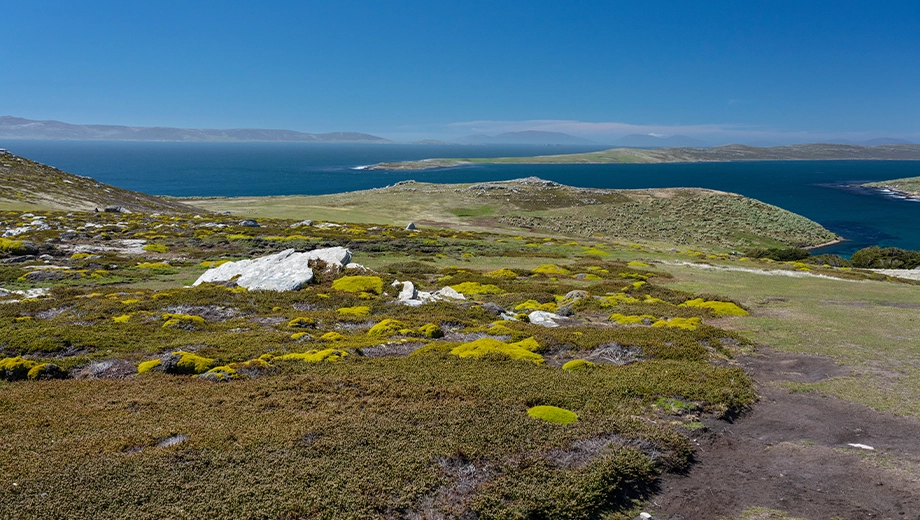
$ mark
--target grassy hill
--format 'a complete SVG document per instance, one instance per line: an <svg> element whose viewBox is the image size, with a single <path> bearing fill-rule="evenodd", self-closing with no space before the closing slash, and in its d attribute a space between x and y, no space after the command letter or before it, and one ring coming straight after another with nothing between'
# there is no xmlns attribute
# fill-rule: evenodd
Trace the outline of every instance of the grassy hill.
<svg viewBox="0 0 920 520"><path fill-rule="evenodd" d="M396 170L419 170L461 166L469 164L585 164L642 163L715 162L751 161L820 160L920 160L920 145L890 145L868 146L825 144L805 144L764 148L742 145L728 145L709 148L697 148L687 147L648 149L618 148L596 152L526 157L482 158L439 158L416 161L378 163L369 169Z"/></svg>
<svg viewBox="0 0 920 520"><path fill-rule="evenodd" d="M0 155L0 210L57 210L92 211L96 209L102 210L108 206L117 206L133 212L185 213L199 211L181 203L100 183L91 178L71 174L52 167L7 152Z"/></svg>
<svg viewBox="0 0 920 520"><path fill-rule="evenodd" d="M765 246L817 246L840 238L814 222L777 207L735 194L696 188L612 190L571 187L535 178L471 184L440 184L405 182L386 188L321 196L191 199L185 203L209 210L268 217L310 218L340 221L406 225L410 221L427 226L440 226L474 230L541 234L671 244L682 247L701 246L723 250Z"/></svg>
<svg viewBox="0 0 920 520"><path fill-rule="evenodd" d="M905 178L869 183L863 185L866 186L882 189L886 189L899 192L908 196L916 197L920 197L920 177L911 177L909 178Z"/></svg>

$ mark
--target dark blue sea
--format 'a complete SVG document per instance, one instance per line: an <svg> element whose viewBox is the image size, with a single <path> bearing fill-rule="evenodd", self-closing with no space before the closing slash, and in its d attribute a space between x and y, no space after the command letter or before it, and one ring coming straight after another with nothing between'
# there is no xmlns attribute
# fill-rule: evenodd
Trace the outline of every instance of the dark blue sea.
<svg viewBox="0 0 920 520"><path fill-rule="evenodd" d="M532 175L574 186L605 188L701 187L739 193L806 216L848 239L820 251L846 255L870 245L920 250L920 203L886 196L873 189L853 188L852 184L920 175L920 162L900 161L829 161L608 165L480 165L429 171L394 172L361 170L355 168L384 161L412 160L435 157L490 157L573 153L603 149L578 146L506 146L323 144L279 143L188 143L37 141L0 140L0 147L25 157L123 188L159 195L186 196L257 196L264 195L321 194L381 187L406 179L429 182L448 183L514 179Z"/></svg>

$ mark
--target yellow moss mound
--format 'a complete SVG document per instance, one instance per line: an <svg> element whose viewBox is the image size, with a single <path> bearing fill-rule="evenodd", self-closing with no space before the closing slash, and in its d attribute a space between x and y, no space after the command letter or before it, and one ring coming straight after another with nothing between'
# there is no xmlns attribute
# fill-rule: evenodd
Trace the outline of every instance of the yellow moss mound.
<svg viewBox="0 0 920 520"><path fill-rule="evenodd" d="M328 341L336 341L345 339L345 336L337 332L333 331L323 334L320 338L321 340Z"/></svg>
<svg viewBox="0 0 920 520"><path fill-rule="evenodd" d="M370 315L370 308L366 306L356 306L352 307L345 307L337 309L337 313L342 315L360 317L364 317Z"/></svg>
<svg viewBox="0 0 920 520"><path fill-rule="evenodd" d="M434 339L443 337L444 333L442 329L437 325L432 323L428 323L418 328L418 333L422 336Z"/></svg>
<svg viewBox="0 0 920 520"><path fill-rule="evenodd" d="M210 358L206 358L195 354L182 351L176 351L171 354L181 357L176 364L176 368L179 373L192 374L200 374L207 371L216 365L216 361Z"/></svg>
<svg viewBox="0 0 920 520"><path fill-rule="evenodd" d="M494 271L488 272L484 275L491 278L504 279L516 279L519 275L515 272L507 268L503 268Z"/></svg>
<svg viewBox="0 0 920 520"><path fill-rule="evenodd" d="M162 315L162 319L164 320L163 328L169 328L184 329L188 330L197 328L204 325L206 322L202 317L193 315L177 314L171 314L167 313Z"/></svg>
<svg viewBox="0 0 920 520"><path fill-rule="evenodd" d="M502 289L492 284L483 284L476 282L465 282L451 286L451 288L462 294L470 295L493 294L501 294L505 292Z"/></svg>
<svg viewBox="0 0 920 520"><path fill-rule="evenodd" d="M33 361L18 357L0 359L0 379L11 381L27 378L29 373L37 364Z"/></svg>
<svg viewBox="0 0 920 520"><path fill-rule="evenodd" d="M554 264L543 264L536 268L531 271L535 273L548 274L568 274L571 272L569 270Z"/></svg>
<svg viewBox="0 0 920 520"><path fill-rule="evenodd" d="M577 360L572 360L562 365L561 369L568 371L578 371L587 369L596 366L596 364L589 361L580 359L575 359Z"/></svg>
<svg viewBox="0 0 920 520"><path fill-rule="evenodd" d="M533 338L529 338L520 342L509 344L490 338L482 338L453 348L450 353L462 358L481 358L490 354L498 354L507 356L513 359L529 361L538 364L544 363L544 358L540 355L532 351L539 347L539 346Z"/></svg>
<svg viewBox="0 0 920 520"><path fill-rule="evenodd" d="M379 295L383 290L383 281L380 277L374 276L345 276L334 281L332 285L333 289L345 292L357 293L366 292L372 292Z"/></svg>
<svg viewBox="0 0 920 520"><path fill-rule="evenodd" d="M287 354L273 358L275 360L293 360L311 363L324 362L336 362L348 355L346 351L331 348L322 350L312 350L307 352Z"/></svg>
<svg viewBox="0 0 920 520"><path fill-rule="evenodd" d="M4 238L0 238L0 252L6 252L14 254L23 254L27 252L27 250L23 241Z"/></svg>
<svg viewBox="0 0 920 520"><path fill-rule="evenodd" d="M144 251L160 253L165 253L169 252L169 248L167 246L160 244L147 244L142 248Z"/></svg>
<svg viewBox="0 0 920 520"><path fill-rule="evenodd" d="M651 326L656 327L669 327L680 328L688 330L694 330L701 325L701 319L697 317L686 318L676 317L668 320L662 320L658 321Z"/></svg>
<svg viewBox="0 0 920 520"><path fill-rule="evenodd" d="M624 315L619 313L615 313L609 316L610 321L613 321L621 325L626 325L643 324L647 319L650 323L654 323L658 320L656 317L647 314L643 315Z"/></svg>
<svg viewBox="0 0 920 520"><path fill-rule="evenodd" d="M161 365L160 359L154 359L156 360L151 360L143 362L138 365L138 374L145 373Z"/></svg>
<svg viewBox="0 0 920 520"><path fill-rule="evenodd" d="M535 300L528 300L514 307L516 311L538 311L554 312L558 309L558 305L555 303L550 302L550 303L541 304Z"/></svg>
<svg viewBox="0 0 920 520"><path fill-rule="evenodd" d="M172 269L172 266L170 264L162 262L156 262L152 263L148 262L140 263L135 268L142 269Z"/></svg>
<svg viewBox="0 0 920 520"><path fill-rule="evenodd" d="M308 317L298 317L291 320L288 324L288 328L311 328L315 326L315 321Z"/></svg>
<svg viewBox="0 0 920 520"><path fill-rule="evenodd" d="M390 336L407 330L407 326L403 323L397 320L391 319L385 319L372 327L367 334L370 336Z"/></svg>
<svg viewBox="0 0 920 520"><path fill-rule="evenodd" d="M573 423L578 420L578 416L574 412L561 408L553 406L534 406L527 411L528 415L534 418L548 422L564 425Z"/></svg>
<svg viewBox="0 0 920 520"><path fill-rule="evenodd" d="M631 261L627 263L628 266L633 267L649 267L649 264L639 261Z"/></svg>
<svg viewBox="0 0 920 520"><path fill-rule="evenodd" d="M691 300L679 305L685 307L690 307L707 308L712 310L717 315L747 316L750 313L732 302L714 301L706 301L701 298L696 299Z"/></svg>

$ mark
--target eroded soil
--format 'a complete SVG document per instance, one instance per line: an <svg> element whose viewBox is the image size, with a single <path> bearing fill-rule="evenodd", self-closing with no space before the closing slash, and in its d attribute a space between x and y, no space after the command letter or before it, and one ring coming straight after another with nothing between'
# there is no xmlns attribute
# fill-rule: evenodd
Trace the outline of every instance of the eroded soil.
<svg viewBox="0 0 920 520"><path fill-rule="evenodd" d="M747 413L733 422L708 421L709 431L697 436L697 462L687 475L667 475L660 483L660 492L647 506L658 520L702 520L726 517L733 518L752 507L763 507L785 511L791 515L812 520L845 519L920 519L920 421L878 412L864 406L808 392L791 392L780 385L784 382L812 382L846 374L847 370L822 357L778 352L761 348L758 356L748 358L743 362L756 381L761 400ZM851 444L870 446L873 450L851 446Z"/></svg>

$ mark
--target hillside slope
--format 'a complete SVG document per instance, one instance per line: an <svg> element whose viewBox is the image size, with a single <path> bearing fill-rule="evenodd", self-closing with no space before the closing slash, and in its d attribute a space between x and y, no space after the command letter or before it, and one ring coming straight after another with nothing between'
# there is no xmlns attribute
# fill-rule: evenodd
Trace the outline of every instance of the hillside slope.
<svg viewBox="0 0 920 520"><path fill-rule="evenodd" d="M56 168L33 161L2 151L0 155L0 210L49 210L86 211L101 210L109 206L117 206L133 212L184 213L201 211L184 204L137 192L126 190L98 182L91 178L67 173Z"/></svg>
<svg viewBox="0 0 920 520"><path fill-rule="evenodd" d="M790 245L809 247L836 241L839 237L811 220L771 205L735 194L696 188L616 190L571 187L532 177L508 181L471 184L435 184L410 181L379 189L319 196L260 197L187 200L188 204L214 211L226 211L253 216L321 219L341 221L404 225L410 221L423 225L474 230L563 235L575 237L598 237L626 241L656 242L676 245L717 247L728 250L749 247Z"/></svg>

